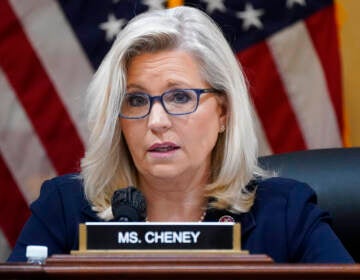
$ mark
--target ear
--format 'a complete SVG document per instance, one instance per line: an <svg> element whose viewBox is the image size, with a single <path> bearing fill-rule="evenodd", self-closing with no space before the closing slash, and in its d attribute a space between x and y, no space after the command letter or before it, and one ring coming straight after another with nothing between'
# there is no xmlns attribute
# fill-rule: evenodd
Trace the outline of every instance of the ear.
<svg viewBox="0 0 360 280"><path fill-rule="evenodd" d="M228 104L227 99L225 94L223 95L218 96L219 112L219 133L221 133L225 131L227 124L228 108Z"/></svg>

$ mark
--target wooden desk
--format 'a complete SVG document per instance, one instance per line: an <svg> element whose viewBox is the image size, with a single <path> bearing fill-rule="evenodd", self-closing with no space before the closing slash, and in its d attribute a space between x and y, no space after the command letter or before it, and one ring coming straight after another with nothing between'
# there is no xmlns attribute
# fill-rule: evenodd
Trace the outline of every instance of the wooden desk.
<svg viewBox="0 0 360 280"><path fill-rule="evenodd" d="M360 264L352 265L335 265L331 264L321 265L313 264L309 265L301 264L292 265L288 264L274 264L270 258L263 255L215 254L194 253L138 254L110 254L73 256L69 255L55 255L48 259L46 265L42 266L27 265L23 263L13 264L0 264L0 279L59 279L63 278L70 279L107 279L111 278L124 279L239 279L311 279L325 279L329 280L338 279L360 279Z"/></svg>

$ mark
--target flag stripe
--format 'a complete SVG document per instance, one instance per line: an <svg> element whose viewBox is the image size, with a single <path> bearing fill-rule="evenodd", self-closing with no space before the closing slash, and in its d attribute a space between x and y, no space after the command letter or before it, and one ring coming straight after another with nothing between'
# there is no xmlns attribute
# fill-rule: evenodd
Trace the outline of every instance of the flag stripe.
<svg viewBox="0 0 360 280"><path fill-rule="evenodd" d="M0 33L6 38L0 46L1 65L18 97L25 109L48 154L56 169L60 173L64 173L73 171L77 163L69 164L74 158L78 158L83 152L84 148L79 136L53 86L24 33L21 26L7 1L0 1L0 8L3 12L4 16L0 17ZM62 138L67 141L57 141Z"/></svg>
<svg viewBox="0 0 360 280"><path fill-rule="evenodd" d="M306 24L321 63L325 76L331 100L336 113L337 123L340 131L344 131L342 88L341 65L340 61L339 46L337 30L335 19L335 11L333 5L318 12L306 20Z"/></svg>
<svg viewBox="0 0 360 280"><path fill-rule="evenodd" d="M1 175L0 194L0 225L10 245L14 246L17 238L25 222L30 215L30 211L27 204L22 195L19 191L13 178L3 159L2 155L0 153L0 171Z"/></svg>
<svg viewBox="0 0 360 280"><path fill-rule="evenodd" d="M33 48L54 85L59 96L64 103L74 124L84 143L87 138L87 127L84 112L84 94L93 74L93 70L78 41L63 14L61 9L55 1L41 0L33 0L21 1L12 0L11 4L18 18L21 22L27 36Z"/></svg>
<svg viewBox="0 0 360 280"><path fill-rule="evenodd" d="M300 22L271 36L267 41L288 96L289 100L294 111L308 148L332 147L340 145L339 132L337 128L335 114L329 98L323 71L318 57L304 23Z"/></svg>
<svg viewBox="0 0 360 280"><path fill-rule="evenodd" d="M298 123L287 97L286 93L271 54L265 42L257 44L250 48L239 53L238 54L239 59L242 63L246 75L250 81L250 92L254 101L254 104L265 130L266 135L269 140L272 149L274 153L280 153L295 150L300 150L306 148ZM280 123L283 125L275 125Z"/></svg>
<svg viewBox="0 0 360 280"><path fill-rule="evenodd" d="M265 132L264 128L261 122L257 113L255 111L254 113L254 119L256 136L258 140L258 144L259 148L258 152L259 156L264 156L273 154L273 152L271 148L267 138Z"/></svg>
<svg viewBox="0 0 360 280"><path fill-rule="evenodd" d="M9 255L10 255L11 251L11 249L10 245L1 228L0 229L0 249L1 247L0 256L0 261L5 260L6 260Z"/></svg>
<svg viewBox="0 0 360 280"><path fill-rule="evenodd" d="M38 137L27 117L21 105L17 100L16 96L0 68L0 90L1 94L0 115L0 150L8 167L13 175L19 189L22 193L28 203L32 202L38 195L40 186L43 180L52 177L56 174L52 165L48 158Z"/></svg>

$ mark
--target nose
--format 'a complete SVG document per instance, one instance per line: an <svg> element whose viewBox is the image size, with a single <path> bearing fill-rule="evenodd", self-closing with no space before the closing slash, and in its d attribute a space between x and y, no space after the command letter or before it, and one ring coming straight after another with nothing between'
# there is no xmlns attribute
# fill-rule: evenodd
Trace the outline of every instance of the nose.
<svg viewBox="0 0 360 280"><path fill-rule="evenodd" d="M148 117L148 127L153 131L158 133L167 131L171 126L171 121L168 114L167 113L160 102L158 101L153 103L151 110Z"/></svg>

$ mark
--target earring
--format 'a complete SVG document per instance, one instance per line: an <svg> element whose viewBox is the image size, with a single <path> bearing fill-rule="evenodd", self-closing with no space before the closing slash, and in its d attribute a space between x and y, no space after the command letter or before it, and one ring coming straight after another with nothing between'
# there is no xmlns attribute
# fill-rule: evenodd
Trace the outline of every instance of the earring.
<svg viewBox="0 0 360 280"><path fill-rule="evenodd" d="M225 125L221 125L220 128L220 133L223 133L225 130Z"/></svg>

